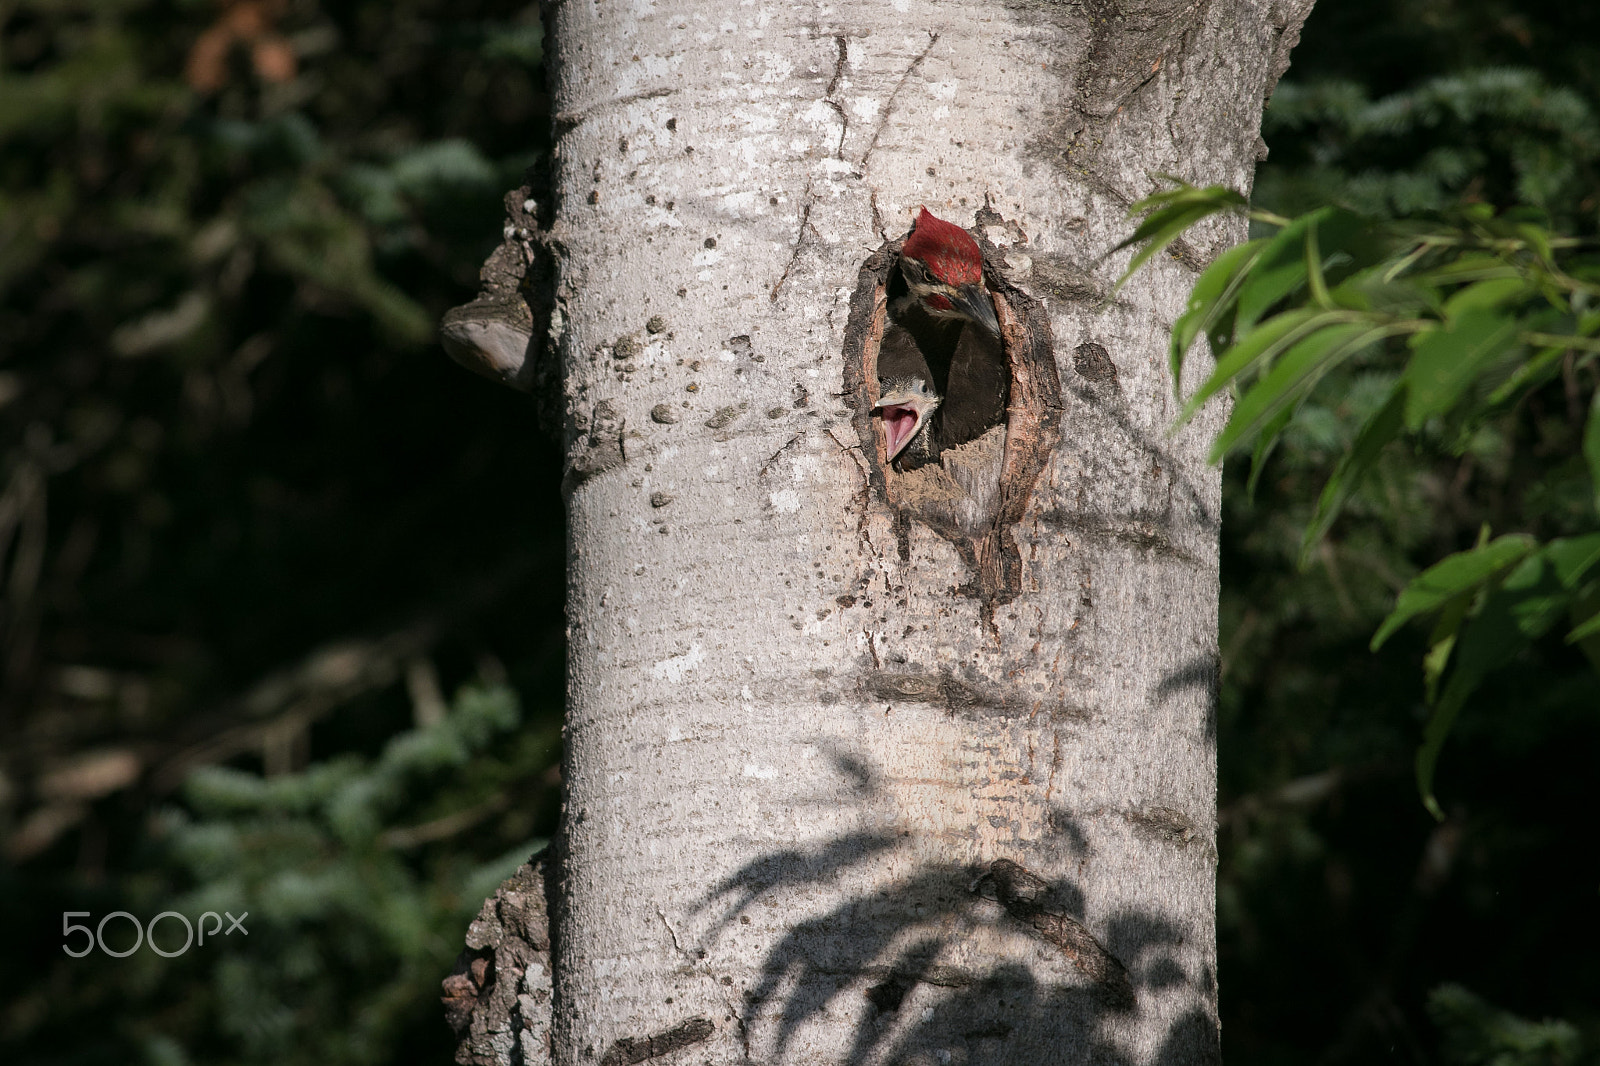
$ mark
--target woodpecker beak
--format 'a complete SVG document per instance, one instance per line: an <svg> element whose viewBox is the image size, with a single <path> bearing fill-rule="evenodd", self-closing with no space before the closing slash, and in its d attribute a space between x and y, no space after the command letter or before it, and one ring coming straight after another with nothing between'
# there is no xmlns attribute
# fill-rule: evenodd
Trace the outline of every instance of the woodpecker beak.
<svg viewBox="0 0 1600 1066"><path fill-rule="evenodd" d="M921 382L892 385L873 407L881 415L885 432L887 458L891 463L919 433L940 402L939 398L929 394Z"/></svg>
<svg viewBox="0 0 1600 1066"><path fill-rule="evenodd" d="M970 284L960 287L956 306L964 313L966 317L980 325L996 338L1000 338L1000 328L991 295L978 284Z"/></svg>

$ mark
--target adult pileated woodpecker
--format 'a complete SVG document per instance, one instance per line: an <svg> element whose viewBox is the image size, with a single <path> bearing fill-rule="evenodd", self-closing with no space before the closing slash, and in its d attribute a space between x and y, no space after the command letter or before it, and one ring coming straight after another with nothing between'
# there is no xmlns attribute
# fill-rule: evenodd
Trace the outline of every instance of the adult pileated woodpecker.
<svg viewBox="0 0 1600 1066"><path fill-rule="evenodd" d="M877 366L881 398L874 408L882 415L889 458L907 470L937 460L941 450L969 442L1004 421L1010 379L992 299L983 282L983 258L976 241L964 230L933 215L923 208L906 240L889 288L891 320L881 342Z"/></svg>

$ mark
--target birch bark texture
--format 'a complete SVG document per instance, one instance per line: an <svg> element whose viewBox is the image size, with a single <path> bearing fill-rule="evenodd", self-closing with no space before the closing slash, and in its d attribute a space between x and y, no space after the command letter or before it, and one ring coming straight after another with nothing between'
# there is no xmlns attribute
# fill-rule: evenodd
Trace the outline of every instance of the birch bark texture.
<svg viewBox="0 0 1600 1066"><path fill-rule="evenodd" d="M548 342L560 359L568 459L570 649L563 823L555 851L550 1058L556 1063L1190 1064L1220 1061L1213 917L1219 474L1204 461L1218 413L1168 439L1176 406L1165 346L1197 270L1243 234L1241 224L1219 223L1109 296L1126 256L1103 256L1129 230L1124 209L1166 175L1248 189L1261 145L1258 122L1311 0L774 3L763 0L567 0L551 8L556 142L548 239L557 281ZM994 279L1033 299L1056 380L1055 441L995 543L1014 562L1010 583L978 582L974 554L895 504L863 404L860 332L874 305L863 264L885 266L922 205L984 240ZM508 1052L539 1058L541 1039Z"/></svg>

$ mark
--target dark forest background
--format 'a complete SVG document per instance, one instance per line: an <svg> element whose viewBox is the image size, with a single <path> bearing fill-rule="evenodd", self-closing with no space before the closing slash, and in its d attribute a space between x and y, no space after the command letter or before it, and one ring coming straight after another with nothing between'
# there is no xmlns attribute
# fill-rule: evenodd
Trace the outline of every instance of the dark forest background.
<svg viewBox="0 0 1600 1066"><path fill-rule="evenodd" d="M480 900L554 828L563 672L561 459L535 428L527 400L454 368L432 339L438 315L473 295L478 264L499 238L502 195L547 148L538 9L505 0L12 0L0 3L0 1035L0 1060L22 1063L443 1063L452 1055L437 992ZM1247 462L1226 469L1219 891L1224 1048L1229 1063L1551 1066L1600 1062L1600 856L1593 822L1600 755L1600 683L1580 653L1552 635L1491 676L1467 707L1439 765L1440 823L1422 809L1411 770L1425 717L1420 626L1371 653L1367 642L1409 578L1491 526L1496 534L1596 521L1572 485L1594 371L1568 374L1456 449L1394 448L1302 570L1300 535L1350 431L1336 395L1302 405L1249 492ZM1538 208L1561 233L1592 238L1600 218L1600 6L1550 0L1321 0L1268 114L1256 203L1287 214L1332 201L1378 216L1422 215L1474 203ZM177 957L63 953L63 912L124 912L249 912L247 937L218 935ZM119 917L102 929L112 951L134 944L132 924ZM168 919L157 942L175 951L183 928Z"/></svg>

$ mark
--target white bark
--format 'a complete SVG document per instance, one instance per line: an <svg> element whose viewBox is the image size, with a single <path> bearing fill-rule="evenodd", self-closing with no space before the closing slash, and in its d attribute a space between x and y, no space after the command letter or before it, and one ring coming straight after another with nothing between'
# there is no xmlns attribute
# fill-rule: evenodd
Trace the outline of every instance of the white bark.
<svg viewBox="0 0 1600 1066"><path fill-rule="evenodd" d="M1213 916L1218 473L1203 462L1215 418L1166 438L1175 410L1164 348L1197 268L1241 234L1230 224L1146 270L1101 310L1125 256L1098 258L1128 231L1123 209L1165 174L1247 188L1257 153L1259 114L1310 0L1198 2L737 4L684 0L568 0L555 10L557 316L571 462L567 790L554 930L553 1061L759 1063L1198 1063L1218 1060ZM1015 527L1016 588L985 586L950 540L894 513L846 371L847 325L862 263L887 240L903 236L918 205L967 227L987 203L984 229L1009 279L1047 311L1063 405L1060 435Z"/></svg>

